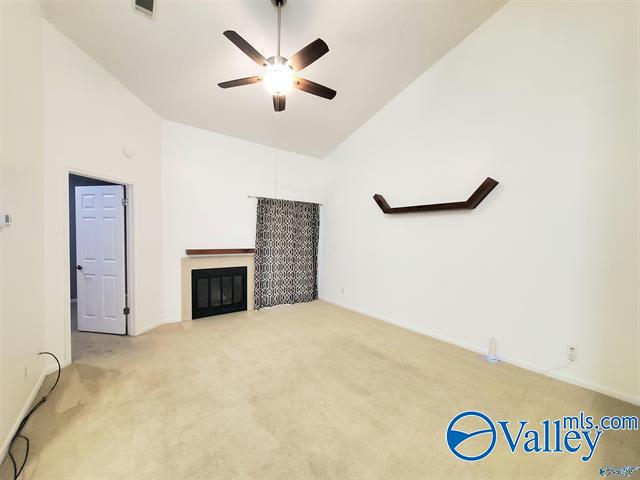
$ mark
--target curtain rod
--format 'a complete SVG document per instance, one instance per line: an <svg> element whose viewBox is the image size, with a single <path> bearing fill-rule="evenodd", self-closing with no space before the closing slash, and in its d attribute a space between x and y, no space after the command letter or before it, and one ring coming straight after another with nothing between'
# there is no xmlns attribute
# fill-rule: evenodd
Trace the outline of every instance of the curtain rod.
<svg viewBox="0 0 640 480"><path fill-rule="evenodd" d="M247 195L247 198L255 198L257 199L262 198L279 200L292 201L315 204L322 206L324 204L317 202L313 202L297 200L291 200L279 198L261 196L249 195Z"/></svg>

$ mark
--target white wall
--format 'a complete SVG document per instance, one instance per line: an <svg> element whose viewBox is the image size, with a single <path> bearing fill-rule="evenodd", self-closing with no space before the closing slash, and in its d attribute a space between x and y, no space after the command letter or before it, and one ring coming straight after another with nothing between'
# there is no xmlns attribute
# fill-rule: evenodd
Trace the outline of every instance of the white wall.
<svg viewBox="0 0 640 480"><path fill-rule="evenodd" d="M38 354L44 346L43 295L42 275L43 271L43 123L40 12L37 2L20 2L2 1L0 6L0 213L10 213L13 219L13 226L0 228L0 393L0 460L4 457L8 440L17 426L16 422L42 380L45 362Z"/></svg>
<svg viewBox="0 0 640 480"><path fill-rule="evenodd" d="M567 344L578 346L578 362L551 374L631 401L640 402L639 307L638 115L639 111L639 19L637 2L540 2L512 1L417 80L332 153L328 159L330 184L325 197L321 246L324 260L320 284L322 298L472 349L486 351L490 337L496 337L502 358L533 369L544 370L565 365ZM489 175L502 182L475 211L384 216L371 198L381 192L392 206L463 200Z"/></svg>
<svg viewBox="0 0 640 480"><path fill-rule="evenodd" d="M45 236L46 240L45 267L47 347L69 362L69 300L68 193L68 171L132 185L131 207L133 246L132 250L133 272L133 333L139 333L161 322L162 308L159 299L162 293L161 161L161 119L94 61L47 22L42 19L45 91ZM124 147L131 158L123 154Z"/></svg>
<svg viewBox="0 0 640 480"><path fill-rule="evenodd" d="M246 195L257 195L296 200L321 202L324 182L320 166L322 161L176 123L165 121L163 131L163 238L164 322L180 321L180 260L187 248L251 248L255 247L256 201Z"/></svg>

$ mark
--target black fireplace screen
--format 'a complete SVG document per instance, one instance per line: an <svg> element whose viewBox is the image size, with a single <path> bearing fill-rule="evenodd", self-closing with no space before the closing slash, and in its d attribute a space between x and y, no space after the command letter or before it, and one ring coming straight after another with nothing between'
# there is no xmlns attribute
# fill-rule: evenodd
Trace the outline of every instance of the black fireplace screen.
<svg viewBox="0 0 640 480"><path fill-rule="evenodd" d="M247 267L232 267L228 268L198 269L192 271L192 315L193 319L226 313L247 310Z"/></svg>

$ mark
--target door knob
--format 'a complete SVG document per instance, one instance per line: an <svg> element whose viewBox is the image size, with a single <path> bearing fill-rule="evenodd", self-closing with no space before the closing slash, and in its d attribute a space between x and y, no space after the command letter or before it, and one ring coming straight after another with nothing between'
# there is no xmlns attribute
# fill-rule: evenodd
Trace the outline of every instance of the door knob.
<svg viewBox="0 0 640 480"><path fill-rule="evenodd" d="M83 266L81 265L77 265L76 268L78 270L83 270Z"/></svg>

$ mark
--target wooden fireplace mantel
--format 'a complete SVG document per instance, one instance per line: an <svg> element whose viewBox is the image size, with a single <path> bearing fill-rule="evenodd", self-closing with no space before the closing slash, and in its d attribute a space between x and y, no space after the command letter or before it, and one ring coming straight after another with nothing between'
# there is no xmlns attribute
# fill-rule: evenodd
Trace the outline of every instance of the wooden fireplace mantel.
<svg viewBox="0 0 640 480"><path fill-rule="evenodd" d="M231 249L186 249L185 252L187 256L206 255L221 255L244 254L255 254L255 248L233 248Z"/></svg>

